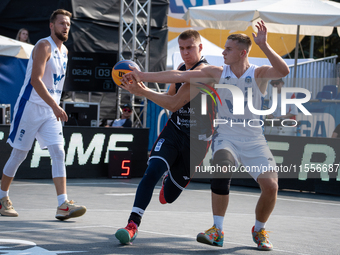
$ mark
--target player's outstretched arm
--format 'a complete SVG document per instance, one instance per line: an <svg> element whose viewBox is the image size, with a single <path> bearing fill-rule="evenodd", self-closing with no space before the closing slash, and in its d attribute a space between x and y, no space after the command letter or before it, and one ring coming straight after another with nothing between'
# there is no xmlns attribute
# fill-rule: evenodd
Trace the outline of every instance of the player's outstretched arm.
<svg viewBox="0 0 340 255"><path fill-rule="evenodd" d="M142 82L138 82L132 77L126 78L128 77L123 77L121 87L136 95L143 96L147 98L155 103L160 106L173 112L178 110L191 100L190 99L197 95L198 90L194 88L190 88L190 84L185 84L181 86L177 93L173 95L166 93L162 93L154 91L145 86Z"/></svg>
<svg viewBox="0 0 340 255"><path fill-rule="evenodd" d="M255 42L265 54L266 56L269 60L272 66L263 66L261 71L259 74L258 78L271 79L276 79L284 77L289 74L289 68L281 56L278 55L270 46L267 42L267 29L264 22L262 22L264 21L258 22L256 26L258 30L257 34L253 33L252 34Z"/></svg>
<svg viewBox="0 0 340 255"><path fill-rule="evenodd" d="M203 73L199 70L193 70L184 72L182 71L176 70L157 72L141 72L135 68L131 66L129 67L134 70L133 71L126 74L123 76L129 79L132 79L128 77L134 77L134 79L138 82L142 81L147 82L169 83L190 83L190 79L195 78L204 78L206 74Z"/></svg>

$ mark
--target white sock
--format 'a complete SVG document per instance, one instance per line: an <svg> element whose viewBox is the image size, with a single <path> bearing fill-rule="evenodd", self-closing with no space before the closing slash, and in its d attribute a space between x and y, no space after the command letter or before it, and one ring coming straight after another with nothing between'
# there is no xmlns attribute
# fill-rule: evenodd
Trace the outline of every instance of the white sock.
<svg viewBox="0 0 340 255"><path fill-rule="evenodd" d="M264 230L266 223L263 223L257 220L256 219L255 224L254 231L258 232L261 231L259 230L263 228Z"/></svg>
<svg viewBox="0 0 340 255"><path fill-rule="evenodd" d="M223 228L223 225L224 217L222 216L213 215L214 224L216 228L220 229L222 232Z"/></svg>
<svg viewBox="0 0 340 255"><path fill-rule="evenodd" d="M62 194L57 196L58 202L58 207L62 205L67 199L67 194Z"/></svg>
<svg viewBox="0 0 340 255"><path fill-rule="evenodd" d="M133 212L137 214L142 217L143 217L143 215L145 211L145 210L142 209L137 207L133 207L131 212Z"/></svg>
<svg viewBox="0 0 340 255"><path fill-rule="evenodd" d="M0 199L2 199L4 197L9 196L9 191L4 191L0 189Z"/></svg>

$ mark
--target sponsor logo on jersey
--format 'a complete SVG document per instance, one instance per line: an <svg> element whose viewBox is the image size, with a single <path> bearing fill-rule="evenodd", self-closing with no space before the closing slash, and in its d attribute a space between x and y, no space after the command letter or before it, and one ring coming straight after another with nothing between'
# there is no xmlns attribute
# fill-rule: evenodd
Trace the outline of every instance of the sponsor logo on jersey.
<svg viewBox="0 0 340 255"><path fill-rule="evenodd" d="M251 83L252 81L252 80L251 76L247 76L245 79L246 84L247 83Z"/></svg>
<svg viewBox="0 0 340 255"><path fill-rule="evenodd" d="M162 139L159 139L155 147L154 151L160 151L161 147L165 140L166 139L160 138Z"/></svg>
<svg viewBox="0 0 340 255"><path fill-rule="evenodd" d="M65 75L63 74L58 76L57 74L53 74L54 85L57 86L62 79Z"/></svg>
<svg viewBox="0 0 340 255"><path fill-rule="evenodd" d="M54 53L53 58L56 59L60 59L60 57L59 57L57 49L54 51Z"/></svg>
<svg viewBox="0 0 340 255"><path fill-rule="evenodd" d="M25 133L25 131L26 130L22 129L21 128L20 133L18 140L21 141L22 141L22 139Z"/></svg>

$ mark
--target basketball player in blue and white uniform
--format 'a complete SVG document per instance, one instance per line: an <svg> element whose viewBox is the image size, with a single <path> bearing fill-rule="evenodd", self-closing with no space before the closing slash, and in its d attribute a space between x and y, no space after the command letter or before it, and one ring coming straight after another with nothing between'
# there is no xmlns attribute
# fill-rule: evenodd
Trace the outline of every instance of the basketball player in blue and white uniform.
<svg viewBox="0 0 340 255"><path fill-rule="evenodd" d="M23 162L35 139L37 139L41 148L48 148L52 161L52 176L56 189L58 204L56 218L62 220L83 215L87 211L84 206L75 205L73 201L69 201L67 197L66 186L66 173L65 162L64 141L61 121L67 121L67 115L63 109L59 106L64 83L67 63L67 49L63 43L67 40L70 27L70 19L72 14L66 10L58 9L51 14L50 21L50 25L51 35L38 41L33 50L28 63L25 79L14 109L14 115L7 142L13 147L11 154L4 168L1 182L0 199L0 214L4 216L18 216L9 197L9 187L14 177L19 166Z"/></svg>
<svg viewBox="0 0 340 255"><path fill-rule="evenodd" d="M207 115L201 115L202 102L200 90L195 88L193 92L189 84L181 83L171 84L167 93L158 93L148 88L142 83L133 82L130 84L128 80L123 81L122 87L134 94L140 95L173 112L170 118L153 146L148 162L148 166L142 179L137 189L134 204L126 227L117 230L115 234L116 238L123 244L129 244L136 238L141 220L148 205L150 203L155 186L164 173L163 183L159 196L160 203L164 204L174 202L191 180L191 167L200 165L204 158L210 145L213 131L212 122L214 115L214 107L211 97L207 101ZM187 72L187 70L198 70L207 65L207 61L201 55L202 45L200 36L198 32L194 30L186 30L180 34L178 40L180 52L184 62L178 68L179 72Z"/></svg>
<svg viewBox="0 0 340 255"><path fill-rule="evenodd" d="M261 194L255 210L256 217L255 224L251 231L253 239L259 250L272 250L272 245L265 230L265 224L269 218L275 206L278 188L278 181L277 172L269 166L275 166L274 159L266 143L260 127L249 127L248 120L252 126L258 126L259 117L249 111L248 102L244 101L245 111L244 115L234 115L233 100L229 89L219 87L217 91L222 100L222 105L218 104L218 118L229 122L219 125L216 129L217 133L214 137L212 146L213 156L213 165L236 167L241 163L245 167L251 167L256 170L249 173L259 185L261 189ZM223 54L225 65L221 67L213 66L206 66L198 71L194 70L187 72L171 71L152 73L143 73L135 69L125 76L133 76L137 81L156 82L189 82L193 78L212 78L215 84L223 83L236 86L242 91L245 98L251 87L254 108L260 111L262 100L265 95L269 80L281 78L289 74L289 68L281 57L267 44L267 29L263 21L256 24L258 30L257 34L253 33L253 39L270 61L271 66L262 66L258 67L250 64L248 60L248 54L251 48L252 41L247 35L239 34L233 34L228 37ZM223 245L224 234L222 230L224 217L228 204L230 183L226 185L224 180L217 178L212 185L212 205L214 220L213 227L197 236L197 241L208 244L219 246ZM231 177L230 172L223 177ZM233 126L229 125L233 119Z"/></svg>

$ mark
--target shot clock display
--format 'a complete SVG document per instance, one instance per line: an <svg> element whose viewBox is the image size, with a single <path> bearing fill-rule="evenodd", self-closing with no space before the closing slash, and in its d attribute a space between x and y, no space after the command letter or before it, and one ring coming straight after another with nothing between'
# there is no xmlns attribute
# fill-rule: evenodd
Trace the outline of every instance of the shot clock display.
<svg viewBox="0 0 340 255"><path fill-rule="evenodd" d="M109 154L108 178L131 178L131 159L132 151L110 151Z"/></svg>
<svg viewBox="0 0 340 255"><path fill-rule="evenodd" d="M117 53L103 53L81 52L69 52L68 59L68 63L65 83L64 87L64 91L72 91L105 92L115 92L116 88L113 82L111 77L111 73L112 67L116 64L117 60Z"/></svg>

